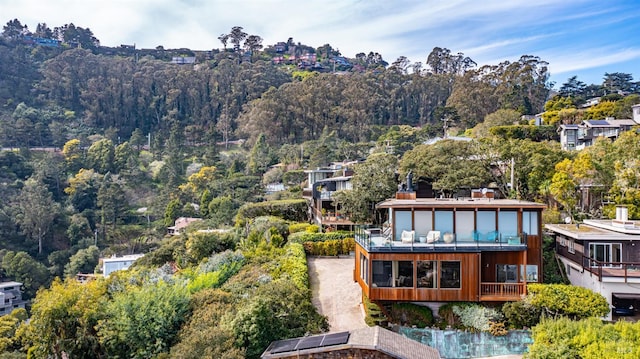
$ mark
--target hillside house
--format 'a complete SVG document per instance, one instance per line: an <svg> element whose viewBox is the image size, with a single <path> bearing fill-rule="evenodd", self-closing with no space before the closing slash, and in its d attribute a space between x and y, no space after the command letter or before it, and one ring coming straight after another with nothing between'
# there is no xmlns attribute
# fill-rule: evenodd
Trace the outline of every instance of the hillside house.
<svg viewBox="0 0 640 359"><path fill-rule="evenodd" d="M104 277L108 277L112 273L119 270L127 270L135 261L143 256L143 254L134 254L132 255L127 255L120 257L115 256L107 258L101 258L100 261L102 264L102 272Z"/></svg>
<svg viewBox="0 0 640 359"><path fill-rule="evenodd" d="M318 168L314 170L306 170L307 178L307 185L303 190L303 196L309 200L311 217L313 222L320 226L350 229L354 224L346 215L341 212L341 208L333 202L333 195L336 191L352 189L351 181L353 174L351 166L357 162L343 162L341 163L335 163L326 168Z"/></svg>
<svg viewBox="0 0 640 359"><path fill-rule="evenodd" d="M416 198L415 194L398 192L396 197L379 203L376 208L386 212L387 222L381 228L357 227L356 240L354 280L358 282L366 296L373 301L447 302L456 301L481 302L499 302L519 300L526 294L526 284L532 282L542 282L542 258L541 213L545 206L538 203L507 199L495 199L485 195L453 199L427 198Z"/></svg>
<svg viewBox="0 0 640 359"><path fill-rule="evenodd" d="M201 221L203 220L201 218L185 217L180 217L175 220L174 225L175 226L171 226L167 227L168 234L173 235L180 235L188 225L194 222Z"/></svg>
<svg viewBox="0 0 640 359"><path fill-rule="evenodd" d="M9 314L15 309L21 308L25 308L26 301L22 299L22 294L21 289L22 283L10 281L11 282L4 282L0 283L0 316Z"/></svg>
<svg viewBox="0 0 640 359"><path fill-rule="evenodd" d="M606 138L613 141L619 137L622 132L630 130L634 126L639 123L631 119L621 119L617 120L612 118L607 118L603 120L586 120L578 125L573 124L561 125L558 130L560 137L560 141L562 149L567 150L580 150L586 147L593 145L597 138Z"/></svg>
<svg viewBox="0 0 640 359"><path fill-rule="evenodd" d="M555 239L557 255L564 266L568 278L573 285L585 287L603 295L607 300L613 309L609 316L620 314L635 314L640 307L640 221L628 220L628 209L619 205L616 209L616 218L612 220L584 220L583 223L548 224L544 226Z"/></svg>

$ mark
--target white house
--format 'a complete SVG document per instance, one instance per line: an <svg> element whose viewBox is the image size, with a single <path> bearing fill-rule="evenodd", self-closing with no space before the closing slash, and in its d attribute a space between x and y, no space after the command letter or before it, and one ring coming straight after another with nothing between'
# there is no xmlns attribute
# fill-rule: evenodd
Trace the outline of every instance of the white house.
<svg viewBox="0 0 640 359"><path fill-rule="evenodd" d="M7 282L0 283L0 316L10 314L14 309L21 308L25 308L26 301L22 299L22 294L21 289L22 283L18 282L11 281Z"/></svg>
<svg viewBox="0 0 640 359"><path fill-rule="evenodd" d="M143 254L135 254L131 255L126 255L121 257L117 257L101 258L100 260L102 263L102 272L104 277L108 277L112 272L120 270L127 270L135 261L143 256Z"/></svg>
<svg viewBox="0 0 640 359"><path fill-rule="evenodd" d="M612 315L633 315L637 313L640 303L640 221L628 220L628 209L623 206L618 206L616 210L616 219L610 220L584 220L583 223L548 224L544 227L550 231L555 238L557 255L563 265L571 284L587 288L603 295L611 305L612 311L609 315L610 320Z"/></svg>

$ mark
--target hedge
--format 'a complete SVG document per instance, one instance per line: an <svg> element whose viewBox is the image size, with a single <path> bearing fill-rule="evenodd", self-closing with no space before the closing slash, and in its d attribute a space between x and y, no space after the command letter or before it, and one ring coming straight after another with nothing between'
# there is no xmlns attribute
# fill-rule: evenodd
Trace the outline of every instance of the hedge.
<svg viewBox="0 0 640 359"><path fill-rule="evenodd" d="M343 254L349 254L350 252L355 250L355 240L352 238L344 238L346 239L336 240L314 241L303 242L305 252L309 255L330 256L335 256Z"/></svg>
<svg viewBox="0 0 640 359"><path fill-rule="evenodd" d="M339 231L324 233L311 233L306 231L304 232L300 232L292 233L288 238L289 242L297 243L314 242L330 240L341 240L347 238L353 238L354 235L353 232L347 231Z"/></svg>

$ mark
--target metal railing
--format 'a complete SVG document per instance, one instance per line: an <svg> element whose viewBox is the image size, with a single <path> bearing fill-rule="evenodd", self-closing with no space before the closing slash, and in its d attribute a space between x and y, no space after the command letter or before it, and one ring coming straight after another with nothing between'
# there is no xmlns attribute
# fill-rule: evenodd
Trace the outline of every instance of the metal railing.
<svg viewBox="0 0 640 359"><path fill-rule="evenodd" d="M601 261L582 255L582 265L585 270L597 275L601 282L603 277L620 277L624 278L626 283L628 278L635 278L640 279L640 262L609 262Z"/></svg>

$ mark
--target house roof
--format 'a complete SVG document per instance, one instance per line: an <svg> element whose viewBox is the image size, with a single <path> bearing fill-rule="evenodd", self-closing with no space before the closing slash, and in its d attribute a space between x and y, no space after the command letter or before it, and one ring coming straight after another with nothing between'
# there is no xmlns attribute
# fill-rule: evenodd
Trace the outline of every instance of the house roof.
<svg viewBox="0 0 640 359"><path fill-rule="evenodd" d="M115 257L101 258L101 261L104 263L118 262L129 261L134 261L144 256L144 254L134 254L130 255L126 255L119 257Z"/></svg>
<svg viewBox="0 0 640 359"><path fill-rule="evenodd" d="M471 198L460 199L448 198L427 198L405 199L399 199L391 198L377 204L377 208L439 208L512 208L517 209L522 208L543 209L546 207L544 204L532 202L509 199Z"/></svg>
<svg viewBox="0 0 640 359"><path fill-rule="evenodd" d="M574 224L546 224L545 228L556 233L561 234L573 239L582 240L609 240L630 241L640 239L640 230L635 231L638 234L632 234L628 232L623 232L615 230L611 220L605 221L585 220L583 224L578 225Z"/></svg>
<svg viewBox="0 0 640 359"><path fill-rule="evenodd" d="M10 287L18 287L22 286L22 283L13 281L8 281L10 282L4 282L0 283L0 289Z"/></svg>
<svg viewBox="0 0 640 359"><path fill-rule="evenodd" d="M333 351L352 349L375 350L396 358L413 359L440 359L439 353L436 349L421 343L405 337L399 334L383 328L376 326L374 327L368 327L340 333L333 333L333 335L338 335L338 338L347 338L338 344L321 346L324 337L332 335L332 333L315 336L284 340L273 342L260 357L265 359L286 358L299 355L307 355ZM319 343L319 345L313 346L305 344L308 343ZM306 349L297 348L302 347Z"/></svg>

